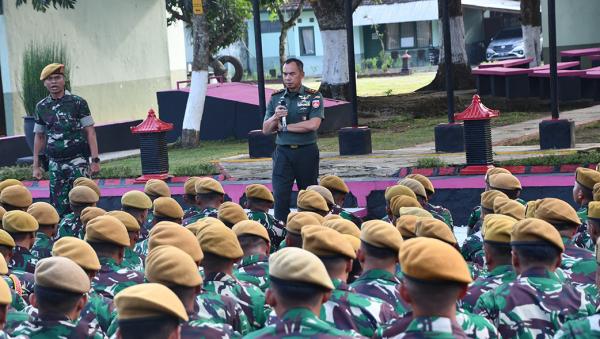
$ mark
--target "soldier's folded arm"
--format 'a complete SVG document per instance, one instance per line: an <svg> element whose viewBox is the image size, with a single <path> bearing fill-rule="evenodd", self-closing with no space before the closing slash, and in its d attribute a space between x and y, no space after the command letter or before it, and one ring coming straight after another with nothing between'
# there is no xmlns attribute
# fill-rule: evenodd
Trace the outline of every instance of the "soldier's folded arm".
<svg viewBox="0 0 600 339"><path fill-rule="evenodd" d="M319 128L322 120L320 117L313 117L311 119L288 125L287 129L291 132L299 133L303 133L315 131Z"/></svg>

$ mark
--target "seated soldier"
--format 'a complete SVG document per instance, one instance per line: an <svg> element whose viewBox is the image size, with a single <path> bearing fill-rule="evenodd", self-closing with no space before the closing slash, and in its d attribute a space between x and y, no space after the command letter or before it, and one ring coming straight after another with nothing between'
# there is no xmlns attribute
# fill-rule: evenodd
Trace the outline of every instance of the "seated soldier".
<svg viewBox="0 0 600 339"><path fill-rule="evenodd" d="M83 239L85 230L80 219L81 211L87 207L95 207L99 199L98 195L90 188L86 186L79 186L73 188L69 193L69 202L72 212L64 216L59 225L58 230L57 239L66 236L74 236Z"/></svg>
<svg viewBox="0 0 600 339"><path fill-rule="evenodd" d="M525 219L526 206L514 200L500 196L494 199L493 204L493 213L496 214L508 216L518 221Z"/></svg>
<svg viewBox="0 0 600 339"><path fill-rule="evenodd" d="M258 222L249 220L245 220L234 225L232 229L237 237L244 254L244 256L237 265L234 275L238 280L255 285L265 292L269 286L268 275L268 258L270 251L270 240L267 230Z"/></svg>
<svg viewBox="0 0 600 339"><path fill-rule="evenodd" d="M219 206L217 214L218 219L227 227L232 228L236 223L249 219L244 210L240 205L233 202L225 202Z"/></svg>
<svg viewBox="0 0 600 339"><path fill-rule="evenodd" d="M285 224L281 221L274 218L268 211L273 208L274 200L273 195L266 186L259 184L252 184L247 186L245 190L246 200L246 208L250 210L247 214L250 220L258 221L260 223L265 227L271 240L271 253L275 252L278 248L280 243L284 240L286 233Z"/></svg>
<svg viewBox="0 0 600 339"><path fill-rule="evenodd" d="M50 204L43 202L35 202L28 208L27 212L35 218L38 222L39 227L36 236L35 242L30 252L39 260L51 256L51 251L57 231L57 226L60 220L60 218L55 208Z"/></svg>
<svg viewBox="0 0 600 339"><path fill-rule="evenodd" d="M183 219L191 218L200 212L196 203L196 199L195 198L196 194L195 189L195 184L199 177L192 176L188 178L184 184L184 191L183 200L187 207L184 212Z"/></svg>
<svg viewBox="0 0 600 339"><path fill-rule="evenodd" d="M403 195L399 195L392 198L390 202L391 217L389 221L390 223L395 224L397 219L400 217L400 209L410 207L413 208L418 208L422 209L421 204L415 199L411 197Z"/></svg>
<svg viewBox="0 0 600 339"><path fill-rule="evenodd" d="M95 181L89 178L85 177L77 177L73 182L73 187L81 186L85 186L90 188L100 197L102 197L101 191L99 187Z"/></svg>
<svg viewBox="0 0 600 339"><path fill-rule="evenodd" d="M171 198L163 197L155 199L153 208L152 219L153 225L149 228L150 232L154 225L163 222L168 222L180 225L182 222L183 210L177 201ZM148 252L148 237L147 237L135 245L134 251L142 257L146 256Z"/></svg>
<svg viewBox="0 0 600 339"><path fill-rule="evenodd" d="M483 219L481 216L481 205L480 205L473 208L469 216L467 223L468 230L473 229L479 221ZM489 191L489 176L501 173L511 174L511 172L506 169L499 167L490 167L487 171L484 177L485 186L484 191Z"/></svg>
<svg viewBox="0 0 600 339"><path fill-rule="evenodd" d="M105 215L107 213L104 209L97 207L90 206L83 209L79 218L83 227L84 231L89 221L99 216Z"/></svg>
<svg viewBox="0 0 600 339"><path fill-rule="evenodd" d="M107 214L120 220L126 227L130 241L130 245L125 248L124 258L121 267L127 268L135 271L144 272L144 259L137 253L133 249L139 239L141 227L135 218L129 213L122 211L112 211L107 213Z"/></svg>
<svg viewBox="0 0 600 339"><path fill-rule="evenodd" d="M453 219L450 211L442 206L434 205L430 203L431 197L435 194L435 190L433 185L431 181L425 176L420 174L410 174L405 177L407 178L414 179L421 183L424 188L426 192L427 201L423 206L423 208L431 213L432 212L440 216L444 219L444 222L453 228Z"/></svg>
<svg viewBox="0 0 600 339"><path fill-rule="evenodd" d="M155 179L151 179L146 182L144 189L144 194L153 202L160 197L171 197L171 192L169 187L163 180ZM141 238L146 239L149 231L155 223L154 220L154 216L152 211L149 211L146 219L143 224L141 228Z"/></svg>
<svg viewBox="0 0 600 339"><path fill-rule="evenodd" d="M12 296L13 296L12 291L9 287L6 282L0 280L0 338L9 338L4 331L6 324L9 311L9 307L13 301Z"/></svg>
<svg viewBox="0 0 600 339"><path fill-rule="evenodd" d="M3 229L10 234L15 243L12 255L9 262L9 266L12 272L19 276L23 272L33 273L37 260L30 251L35 241L38 228L38 223L36 219L28 213L18 210L12 210L3 215Z"/></svg>
<svg viewBox="0 0 600 339"><path fill-rule="evenodd" d="M184 220L182 225L186 226L195 222L205 217L211 217L218 218L217 212L219 207L224 201L225 193L221 184L213 178L203 177L197 180L195 185L196 197L196 203L200 212L193 216Z"/></svg>
<svg viewBox="0 0 600 339"><path fill-rule="evenodd" d="M30 191L26 188L19 182L19 184L15 184L4 188L0 193L0 204L7 212L15 210L26 211L32 203L32 196Z"/></svg>
<svg viewBox="0 0 600 339"><path fill-rule="evenodd" d="M144 227L143 229L144 224L148 218L148 214L152 208L152 200L143 192L134 190L126 193L121 197L121 210L128 213L134 217L140 226L140 239L142 240L148 237L147 231Z"/></svg>
<svg viewBox="0 0 600 339"><path fill-rule="evenodd" d="M17 273L20 277L12 273L10 266L8 266L13 256L13 250L16 245L14 240L10 234L4 230L0 228L0 253L7 264L7 273L2 275L3 279L16 294L20 297L15 299L12 306L17 310L20 311L27 305L29 294L33 292L34 280L33 274L31 273L20 271Z"/></svg>
<svg viewBox="0 0 600 339"><path fill-rule="evenodd" d="M340 177L333 175L325 175L319 180L319 184L324 187L328 189L331 193L333 197L334 203L335 203L331 210L331 214L338 215L347 220L352 221L355 225L359 226L362 224L362 220L358 217L344 209L343 208L347 195L350 194L350 189L346 184Z"/></svg>
<svg viewBox="0 0 600 339"><path fill-rule="evenodd" d="M328 214L330 210L325 199L321 195L315 191L302 190L298 193L297 200L297 210L300 212L312 212L317 214L323 217Z"/></svg>
<svg viewBox="0 0 600 339"><path fill-rule="evenodd" d="M411 189L415 193L419 206L414 206L424 208L428 205L428 197L427 192L425 188L418 180L410 178L405 178L398 181L398 184L403 185ZM438 219L448 224L448 225L452 230L453 225L447 223L445 218L435 212L430 212L434 218Z"/></svg>
<svg viewBox="0 0 600 339"><path fill-rule="evenodd" d="M576 170L575 179L575 183L573 189L573 198L576 204L580 206L580 208L577 213L582 222L574 239L576 245L594 252L594 243L586 231L586 224L588 216L588 203L594 200L593 190L595 185L600 182L600 172L587 168L580 167Z"/></svg>
<svg viewBox="0 0 600 339"><path fill-rule="evenodd" d="M287 247L297 247L301 248L302 246L301 230L304 226L309 225L322 225L321 216L315 213L309 212L293 212L288 215L288 219L286 225L286 229L287 233L284 242L279 246L280 248Z"/></svg>
<svg viewBox="0 0 600 339"><path fill-rule="evenodd" d="M358 226L351 221L347 219L340 218L334 220L330 219L324 222L323 225L324 226L331 228L337 231L342 234L347 241L352 245L355 252L357 254L360 247L360 230ZM357 260L353 260L352 265L352 270L348 274L348 279L345 281L349 284L353 283L362 273L362 268L360 262Z"/></svg>
<svg viewBox="0 0 600 339"><path fill-rule="evenodd" d="M591 239L596 244L599 237L600 239L600 201L591 201L588 206L588 210L587 231ZM595 185L598 187L600 192L600 184Z"/></svg>
<svg viewBox="0 0 600 339"><path fill-rule="evenodd" d="M393 213L391 207L391 201L394 197L399 196L407 196L416 199L416 196L413 191L409 188L405 186L401 185L396 185L387 187L385 191L384 196L386 203L386 216L382 220L390 223L393 218Z"/></svg>

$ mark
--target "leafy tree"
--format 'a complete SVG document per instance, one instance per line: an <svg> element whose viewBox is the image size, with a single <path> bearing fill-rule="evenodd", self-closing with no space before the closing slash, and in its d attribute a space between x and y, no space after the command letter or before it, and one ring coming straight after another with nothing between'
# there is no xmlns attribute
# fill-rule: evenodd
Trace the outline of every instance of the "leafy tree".
<svg viewBox="0 0 600 339"><path fill-rule="evenodd" d="M31 0L32 5L35 10L41 12L45 12L51 5L56 9L62 8L65 9L74 9L77 0ZM22 5L26 5L29 0L16 0L16 6L18 7Z"/></svg>
<svg viewBox="0 0 600 339"><path fill-rule="evenodd" d="M281 25L279 41L279 52L280 66L282 67L287 57L286 51L287 39L287 34L290 28L292 28L301 14L306 0L300 0L291 11L289 15L281 8L291 1L287 0L262 0L262 6L270 12L272 16L275 16Z"/></svg>

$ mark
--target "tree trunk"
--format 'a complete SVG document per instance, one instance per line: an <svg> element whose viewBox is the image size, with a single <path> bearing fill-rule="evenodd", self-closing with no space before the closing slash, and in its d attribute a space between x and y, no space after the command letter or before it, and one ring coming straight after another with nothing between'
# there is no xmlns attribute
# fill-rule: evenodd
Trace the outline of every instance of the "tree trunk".
<svg viewBox="0 0 600 339"><path fill-rule="evenodd" d="M281 70L287 58L286 50L287 40L287 34L290 28L294 26L296 21L302 13L304 5L304 0L300 0L296 8L288 20L285 19L285 15L280 8L277 8L276 11L281 27L279 41L279 48L280 70Z"/></svg>
<svg viewBox="0 0 600 339"><path fill-rule="evenodd" d="M461 0L449 0L449 17L452 57L452 70L455 90L467 89L471 89L475 87L474 79L471 74L471 69L469 64L466 50L464 25ZM440 54L438 70L434 79L430 84L419 90L446 90L446 73L444 47L443 39L440 49ZM438 0L438 8L440 20L439 30L442 37L443 37L443 12L444 0Z"/></svg>
<svg viewBox="0 0 600 339"><path fill-rule="evenodd" d="M199 145L200 135L200 129L204 107L208 84L209 46L208 26L206 19L206 15L194 15L192 19L193 33L193 50L194 56L192 64L192 73L191 86L184 117L182 135L182 147L194 147Z"/></svg>
<svg viewBox="0 0 600 339"><path fill-rule="evenodd" d="M541 49L542 47L540 43L541 29L541 21L540 0L521 0L521 19L523 35L525 58L534 58L530 64L530 67L534 67L540 65L541 61Z"/></svg>
<svg viewBox="0 0 600 339"><path fill-rule="evenodd" d="M281 70L287 58L286 48L287 42L287 33L289 29L288 28L284 28L283 24L280 32L279 43L279 52L280 70Z"/></svg>

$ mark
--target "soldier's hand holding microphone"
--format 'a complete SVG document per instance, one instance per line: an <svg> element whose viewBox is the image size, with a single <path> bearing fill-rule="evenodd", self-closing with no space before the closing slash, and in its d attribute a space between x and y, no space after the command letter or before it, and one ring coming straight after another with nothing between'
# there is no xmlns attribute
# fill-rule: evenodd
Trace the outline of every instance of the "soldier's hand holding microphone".
<svg viewBox="0 0 600 339"><path fill-rule="evenodd" d="M286 103L284 99L281 99L278 104L278 105L275 109L275 116L278 121L279 119L279 126L278 130L284 132L288 131L287 130L287 123L286 118L288 114Z"/></svg>

